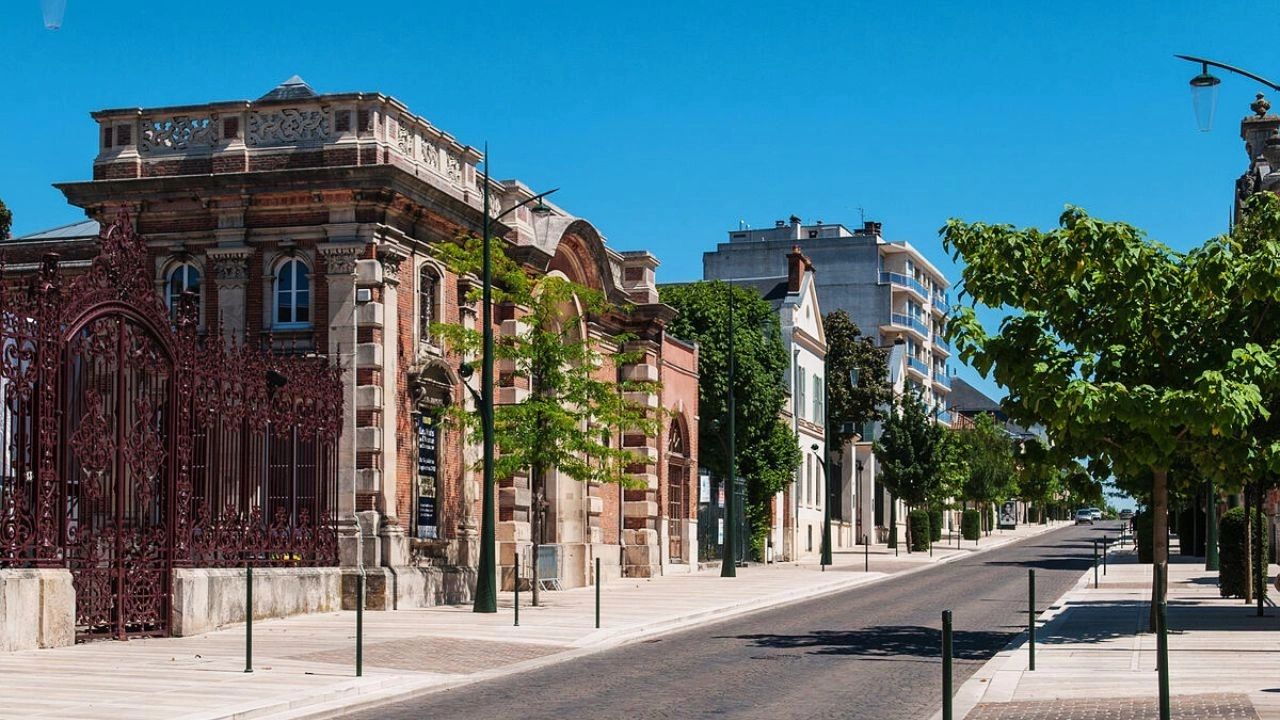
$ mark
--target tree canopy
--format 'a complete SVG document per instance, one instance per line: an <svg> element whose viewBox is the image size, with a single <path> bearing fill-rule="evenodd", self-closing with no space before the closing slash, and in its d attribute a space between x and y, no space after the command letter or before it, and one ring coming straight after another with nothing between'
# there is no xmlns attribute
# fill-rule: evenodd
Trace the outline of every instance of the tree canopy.
<svg viewBox="0 0 1280 720"><path fill-rule="evenodd" d="M4 240L8 238L10 233L12 221L12 214L3 201L4 200L0 200L0 240Z"/></svg>
<svg viewBox="0 0 1280 720"><path fill-rule="evenodd" d="M884 419L883 409L893 401L893 391L888 379L887 351L876 345L873 339L862 335L861 331L844 310L836 310L826 315L823 321L828 351L825 360L825 384L827 395L827 436L838 449L867 423ZM857 386L852 385L850 374L854 369L858 374Z"/></svg>
<svg viewBox="0 0 1280 720"><path fill-rule="evenodd" d="M874 445L883 484L898 498L912 506L922 506L938 497L945 474L947 458L945 454L944 440L945 428L933 420L925 403L917 394L907 393L889 413L883 424L880 435Z"/></svg>

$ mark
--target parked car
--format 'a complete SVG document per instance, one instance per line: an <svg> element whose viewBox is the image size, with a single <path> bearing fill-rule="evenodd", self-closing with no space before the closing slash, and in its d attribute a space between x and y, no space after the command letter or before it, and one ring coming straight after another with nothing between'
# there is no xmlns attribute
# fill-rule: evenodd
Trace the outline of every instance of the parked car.
<svg viewBox="0 0 1280 720"><path fill-rule="evenodd" d="M1124 509L1119 512L1118 517L1119 519L1127 521L1132 519L1134 515L1133 511L1129 509Z"/></svg>
<svg viewBox="0 0 1280 720"><path fill-rule="evenodd" d="M1090 508L1092 515L1092 520L1099 521L1103 519L1103 514L1101 510L1097 508Z"/></svg>
<svg viewBox="0 0 1280 720"><path fill-rule="evenodd" d="M1092 509L1081 509L1076 513L1075 520L1076 525L1084 524L1093 525L1094 523L1094 517Z"/></svg>

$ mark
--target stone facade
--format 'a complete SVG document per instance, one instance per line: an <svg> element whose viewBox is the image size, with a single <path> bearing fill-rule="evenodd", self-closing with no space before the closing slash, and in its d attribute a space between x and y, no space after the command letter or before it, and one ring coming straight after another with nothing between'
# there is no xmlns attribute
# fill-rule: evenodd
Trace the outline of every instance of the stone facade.
<svg viewBox="0 0 1280 720"><path fill-rule="evenodd" d="M131 209L154 257L156 286L164 292L190 290L199 293L202 329L246 342L271 342L281 352L322 354L341 366L349 397L339 456L342 587L315 593L341 596L351 605L356 567L368 573L367 607L379 609L468 601L474 584L481 496L478 447L440 419L445 407L475 408L457 368L470 360L430 333L433 321L479 328L481 308L467 296L479 279L452 273L435 258L434 246L481 230L484 177L476 168L482 156L386 95L359 93L317 95L296 77L258 100L151 109L133 108L95 111L99 143L91 180L56 185L91 219L107 221L121 205ZM635 400L673 411L656 437L626 436L618 440L647 458L633 469L644 487L589 486L556 474L550 479L549 541L559 545L563 586L593 583L589 569L599 556L613 575L649 576L696 558L697 351L664 331L674 311L658 302L655 283L656 258L646 252L614 252L592 224L555 206L544 221L522 206L493 227L530 273L560 273L634 309L631 313L588 318L583 332L620 351L613 338L625 335L642 360L618 368L608 361L599 372L661 381L662 392ZM498 481L499 562L504 579L518 558L529 564L529 479L519 476ZM10 241L10 270L21 271L50 249L72 259L92 257L95 231L78 238L52 231ZM535 195L518 181L488 181L493 217ZM495 306L495 333L516 332L518 309ZM517 402L526 391L498 372L497 403ZM434 476L420 474L419 440L434 437ZM281 605L301 611L328 608L327 599ZM210 579L191 577L193 594Z"/></svg>

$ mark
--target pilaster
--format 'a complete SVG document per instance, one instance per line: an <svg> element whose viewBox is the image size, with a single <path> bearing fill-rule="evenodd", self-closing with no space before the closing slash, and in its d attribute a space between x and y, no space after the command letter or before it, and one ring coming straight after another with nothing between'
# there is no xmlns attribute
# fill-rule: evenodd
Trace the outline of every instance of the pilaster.
<svg viewBox="0 0 1280 720"><path fill-rule="evenodd" d="M206 251L206 267L213 278L217 289L218 311L217 322L221 325L223 336L228 340L239 343L245 341L247 322L247 307L248 263L252 250L247 247L237 247L215 248Z"/></svg>

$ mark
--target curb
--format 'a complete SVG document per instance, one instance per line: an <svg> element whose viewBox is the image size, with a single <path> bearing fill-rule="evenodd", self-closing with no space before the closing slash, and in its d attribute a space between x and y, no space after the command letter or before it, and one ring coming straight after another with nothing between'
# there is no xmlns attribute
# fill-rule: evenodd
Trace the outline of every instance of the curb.
<svg viewBox="0 0 1280 720"><path fill-rule="evenodd" d="M836 582L813 589L779 593L725 607L720 607L622 629L602 637L590 633L563 652L451 679L427 678L388 686L386 682L367 688L352 688L341 698L316 704L302 699L303 706L269 712L241 713L221 717L241 720L252 717L268 720L319 720L342 717L355 710L371 710L386 705L524 672L532 671L636 642L711 623L738 618L756 612L779 608L925 571L946 563L974 556L1047 534L1068 525L1049 525L1039 532L963 553L957 553L901 572L860 574L846 582Z"/></svg>
<svg viewBox="0 0 1280 720"><path fill-rule="evenodd" d="M1024 629L987 661L961 685L953 697L953 717L964 720L984 698L997 672L1012 656L1023 648L1028 639L1028 634ZM1091 567L1083 572L1078 580L1051 603L1047 610L1039 615L1038 629L1042 629L1064 612L1069 606L1068 597L1088 587L1093 568ZM942 720L942 710L940 709L930 716L930 720Z"/></svg>

